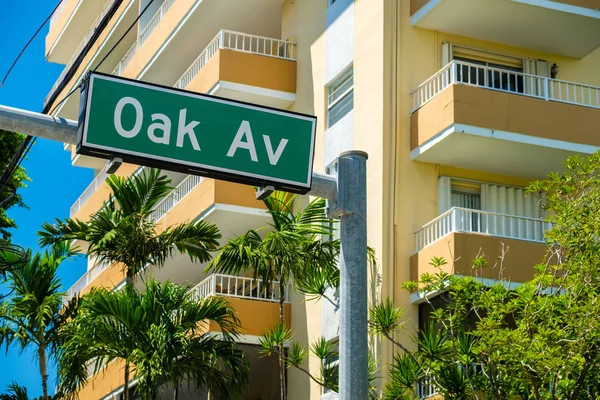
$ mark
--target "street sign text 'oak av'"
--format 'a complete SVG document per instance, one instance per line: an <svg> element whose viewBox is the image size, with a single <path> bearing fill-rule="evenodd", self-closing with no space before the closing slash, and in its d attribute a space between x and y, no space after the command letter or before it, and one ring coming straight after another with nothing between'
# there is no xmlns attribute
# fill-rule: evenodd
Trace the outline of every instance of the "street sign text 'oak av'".
<svg viewBox="0 0 600 400"><path fill-rule="evenodd" d="M77 154L106 158L121 157L124 161L258 186L270 185L286 191L305 193L310 190L316 125L316 117L255 105L94 73L87 80L82 99L77 148Z"/></svg>

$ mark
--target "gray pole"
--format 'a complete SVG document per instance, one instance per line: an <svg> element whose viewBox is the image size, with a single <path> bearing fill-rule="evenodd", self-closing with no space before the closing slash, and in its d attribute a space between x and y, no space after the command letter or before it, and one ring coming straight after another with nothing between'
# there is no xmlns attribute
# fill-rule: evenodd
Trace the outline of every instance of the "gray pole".
<svg viewBox="0 0 600 400"><path fill-rule="evenodd" d="M67 120L63 118L54 117L39 113L0 105L0 129L10 131L57 141L65 143L76 144L78 121Z"/></svg>
<svg viewBox="0 0 600 400"><path fill-rule="evenodd" d="M340 218L340 237L341 243L340 266L340 328L339 351L339 392L341 400L366 400L368 396L368 332L367 321L368 317L367 294L367 240L366 217L366 167L367 153L360 151L349 151L340 154L337 163L338 194L336 207Z"/></svg>

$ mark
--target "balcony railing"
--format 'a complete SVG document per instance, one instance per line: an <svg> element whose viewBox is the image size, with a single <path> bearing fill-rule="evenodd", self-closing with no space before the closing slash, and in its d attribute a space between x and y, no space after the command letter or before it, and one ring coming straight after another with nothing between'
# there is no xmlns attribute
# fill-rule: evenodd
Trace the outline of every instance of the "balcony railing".
<svg viewBox="0 0 600 400"><path fill-rule="evenodd" d="M437 241L450 233L457 232L475 233L513 239L544 243L544 233L553 227L551 223L538 219L470 209L454 207L423 226L415 233L416 241L416 252Z"/></svg>
<svg viewBox="0 0 600 400"><path fill-rule="evenodd" d="M416 111L436 96L447 87L454 84L462 84L482 87L487 89L536 98L594 108L600 108L600 87L571 82L497 68L455 60L449 63L412 92L413 104L412 112Z"/></svg>
<svg viewBox="0 0 600 400"><path fill-rule="evenodd" d="M434 396L438 395L439 393L437 389L433 384L432 379L428 377L421 380L417 385L417 399L427 399Z"/></svg>
<svg viewBox="0 0 600 400"><path fill-rule="evenodd" d="M295 60L296 54L296 44L288 41L253 35L226 30L221 30L203 51L200 55L176 83L174 87L182 89L186 87L219 49L226 49L250 53L264 56L280 58L288 60Z"/></svg>
<svg viewBox="0 0 600 400"><path fill-rule="evenodd" d="M109 174L103 169L93 180L71 207L70 210L70 217L72 218L82 207L85 203L96 191L105 181Z"/></svg>
<svg viewBox="0 0 600 400"><path fill-rule="evenodd" d="M140 33L137 39L118 64L111 74L120 76L129 63L134 57L138 48L142 46L156 28L172 6L176 0L165 0L161 6L157 11L152 18Z"/></svg>
<svg viewBox="0 0 600 400"><path fill-rule="evenodd" d="M137 46L137 42L136 40L127 52L126 52L124 56L114 69L112 73L112 75L120 76L124 70L133 58L136 52Z"/></svg>
<svg viewBox="0 0 600 400"><path fill-rule="evenodd" d="M79 280L75 282L67 292L65 299L67 302L82 290L88 286L99 274L108 268L112 264L108 263L97 263L92 266Z"/></svg>
<svg viewBox="0 0 600 400"><path fill-rule="evenodd" d="M280 287L278 281L274 281L270 283L268 288L264 286L262 279L254 279L249 277L245 277L217 274L213 274L207 278L190 290L197 299L212 296L223 296L273 302L279 302L279 291ZM291 285L289 285L285 292L285 302L289 302Z"/></svg>
<svg viewBox="0 0 600 400"><path fill-rule="evenodd" d="M165 0L161 6L152 18L144 28L139 35L139 39L138 40L139 46L142 46L167 13L176 0Z"/></svg>
<svg viewBox="0 0 600 400"><path fill-rule="evenodd" d="M205 179L201 176L189 175L168 195L160 202L157 205L150 217L156 221L157 221L165 215L172 209L188 194Z"/></svg>
<svg viewBox="0 0 600 400"><path fill-rule="evenodd" d="M84 48L88 43L94 34L103 19L111 8L115 2L115 0L108 0L97 17L92 24L90 29L77 48L54 84L49 93L46 97L44 101L45 106L65 77L67 73L77 59ZM64 2L67 0L63 0L63 4Z"/></svg>

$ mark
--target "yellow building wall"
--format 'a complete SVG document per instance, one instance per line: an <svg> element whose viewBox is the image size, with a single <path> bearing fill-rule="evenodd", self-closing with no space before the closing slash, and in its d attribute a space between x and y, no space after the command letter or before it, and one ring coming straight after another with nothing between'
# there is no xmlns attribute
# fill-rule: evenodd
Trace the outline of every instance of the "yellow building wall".
<svg viewBox="0 0 600 400"><path fill-rule="evenodd" d="M437 177L441 174L507 184L514 182L520 186L526 186L528 181L518 177L507 177L412 161L410 155L412 91L441 68L441 47L443 42L519 57L539 59L558 64L559 70L558 79L600 86L600 75L597 71L600 64L600 50L596 50L580 60L494 43L417 28L411 25L410 16L419 0L384 1L388 11L384 33L390 37L382 56L385 63L394 69L390 73L391 84L387 85L395 115L390 115L388 123L392 125L391 130L394 134L387 156L393 161L380 173L383 177L390 174L385 182L396 189L382 196L390 200L395 207L387 209L383 201L381 222L384 226L387 221L393 221L394 228L382 230L388 239L393 238L390 247L384 246L384 254L391 253L395 262L383 262L383 296L392 296L396 304L407 309L405 331L410 333L418 326L416 308L410 305L409 294L402 290L400 285L411 278L410 269L410 259L414 252L414 232L421 226L438 215ZM369 100L375 102L370 108L363 93L364 102L355 104L355 124L356 134L370 141L382 130L377 124L359 125L362 118L357 112L364 108L366 113L381 105L371 96ZM361 60L367 55L356 51L356 82L366 81L375 86L380 85L379 72L373 71L371 77L359 76ZM365 46L369 45L367 30L359 30L358 24L370 14L368 10L359 10L361 2L357 2L357 39ZM370 158L368 166L370 175L375 168L373 160L376 152ZM359 87L357 86L355 99L359 101ZM370 17L370 22L374 27L376 19ZM373 240L372 231L369 231L369 242ZM386 76L386 68L380 68L381 73ZM371 213L369 219L374 218L376 214ZM399 335L401 341L407 335ZM384 101L384 112L388 109ZM372 203L372 194L368 199ZM408 341L405 345L414 345Z"/></svg>
<svg viewBox="0 0 600 400"><path fill-rule="evenodd" d="M323 171L323 147L325 123L325 91L324 80L325 58L325 21L327 1L317 0L286 0L282 6L282 13L281 38L292 38L297 43L296 80L296 102L289 108L295 111L310 114L317 116L317 127L315 158L315 171ZM304 296L293 292L291 300L293 310L292 314L291 325L294 332L294 340L306 345L321 336L321 302L306 301ZM319 399L321 394L321 388L315 384L303 373L290 367L287 371L288 395L289 400ZM318 375L320 370L320 362L314 357L309 357L307 364L308 370L314 375Z"/></svg>

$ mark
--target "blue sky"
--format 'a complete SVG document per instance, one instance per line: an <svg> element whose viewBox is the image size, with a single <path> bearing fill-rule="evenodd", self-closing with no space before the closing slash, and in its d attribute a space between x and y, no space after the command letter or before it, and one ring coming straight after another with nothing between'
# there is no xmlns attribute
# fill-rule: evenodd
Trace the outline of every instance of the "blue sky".
<svg viewBox="0 0 600 400"><path fill-rule="evenodd" d="M30 210L14 209L9 213L16 221L19 227L13 233L13 241L25 247L38 248L36 234L43 221L50 221L55 217L64 218L68 216L70 207L90 182L93 175L91 170L71 166L69 153L65 151L61 143L38 139L24 164L32 181L21 193ZM0 104L41 112L45 97L64 66L47 63L44 57L44 42L48 29L47 25L21 59L5 84L0 90ZM0 72L2 78L23 46L55 6L58 0L21 0L4 2L0 16ZM13 380L28 388L30 396L38 396L42 394L36 359L28 352L20 354L18 350L5 353L3 348L0 354L0 393ZM63 264L59 272L65 290L81 276L86 268L84 259ZM49 385L53 393L55 373L52 369Z"/></svg>

